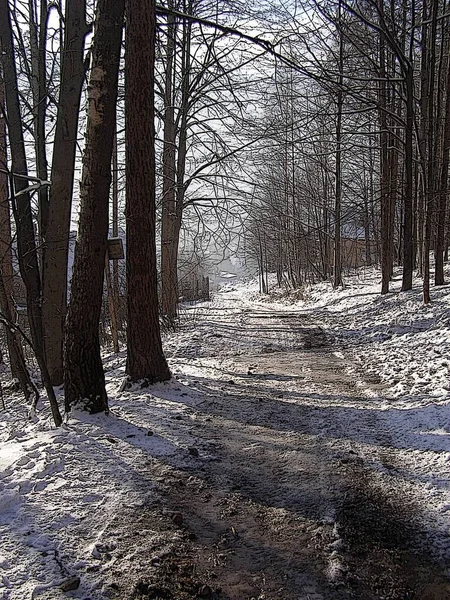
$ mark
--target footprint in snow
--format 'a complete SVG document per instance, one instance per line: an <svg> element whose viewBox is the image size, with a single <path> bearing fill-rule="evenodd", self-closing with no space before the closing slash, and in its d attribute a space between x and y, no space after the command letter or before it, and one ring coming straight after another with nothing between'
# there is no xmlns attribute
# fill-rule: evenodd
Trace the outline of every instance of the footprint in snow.
<svg viewBox="0 0 450 600"><path fill-rule="evenodd" d="M36 463L27 455L22 457L16 462L16 466L21 466L30 469L34 467Z"/></svg>
<svg viewBox="0 0 450 600"><path fill-rule="evenodd" d="M7 469L0 473L0 480L5 480L10 477L13 473L13 470L9 469Z"/></svg>
<svg viewBox="0 0 450 600"><path fill-rule="evenodd" d="M58 459L53 462L49 464L45 467L43 471L36 473L36 477L40 479L46 477L55 473L60 472L64 470L64 465L63 461L60 460L62 459Z"/></svg>
<svg viewBox="0 0 450 600"><path fill-rule="evenodd" d="M97 503L102 502L104 501L104 497L100 495L96 494L86 494L82 499L83 502L88 503Z"/></svg>
<svg viewBox="0 0 450 600"><path fill-rule="evenodd" d="M48 485L46 481L39 481L38 484L37 482L33 488L34 493L35 492L39 492L42 491L47 488L47 484Z"/></svg>

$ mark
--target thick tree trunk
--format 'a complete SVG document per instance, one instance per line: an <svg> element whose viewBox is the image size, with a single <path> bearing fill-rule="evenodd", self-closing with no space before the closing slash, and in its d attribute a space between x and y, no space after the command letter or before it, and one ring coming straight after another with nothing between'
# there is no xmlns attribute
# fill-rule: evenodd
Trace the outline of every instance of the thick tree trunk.
<svg viewBox="0 0 450 600"><path fill-rule="evenodd" d="M17 75L13 43L13 35L8 7L7 3L0 3L0 34L3 66L4 72L6 105L9 125L8 129L11 152L12 171L11 182L11 193L13 197L13 208L16 225L18 260L21 274L26 290L28 314L33 347L50 403L53 417L56 425L60 425L62 421L55 395L50 379L45 358L43 339L43 331L41 297L41 284L38 257L35 240L30 195L28 191L27 166L18 92Z"/></svg>
<svg viewBox="0 0 450 600"><path fill-rule="evenodd" d="M127 373L131 380L145 379L150 383L170 379L170 373L162 349L159 320L158 307L155 229L156 223L155 178L154 81L155 42L155 1L127 0L126 51L125 71L126 89L126 210L127 236L127 295L128 321L127 346Z"/></svg>
<svg viewBox="0 0 450 600"><path fill-rule="evenodd" d="M104 375L100 353L99 326L103 292L103 278L108 230L109 195L111 180L111 166L116 117L117 86L124 15L124 0L98 0L88 93L88 117L80 196L79 228L75 254L70 300L67 318L64 349L65 369L65 399L67 412L77 403L90 412L108 411Z"/></svg>
<svg viewBox="0 0 450 600"><path fill-rule="evenodd" d="M80 100L85 71L83 60L84 40L88 30L85 20L85 10L86 0L66 0L65 17L65 35L61 61L61 82L56 123L51 174L52 185L50 189L43 262L43 312L45 327L45 345L47 361L53 384L58 386L63 380L63 334L67 303L68 255L75 160L77 144Z"/></svg>

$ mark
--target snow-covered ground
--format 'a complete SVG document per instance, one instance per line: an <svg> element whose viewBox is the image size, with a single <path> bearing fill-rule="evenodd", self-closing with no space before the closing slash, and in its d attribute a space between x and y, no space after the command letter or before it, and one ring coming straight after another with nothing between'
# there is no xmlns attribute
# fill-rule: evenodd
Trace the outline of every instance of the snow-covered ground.
<svg viewBox="0 0 450 600"><path fill-rule="evenodd" d="M327 318L326 323L342 344L351 349L362 365L388 384L391 396L399 399L398 407L410 408L415 405L447 403L450 390L450 285L432 288L432 303L425 307L422 302L421 281L417 279L411 291L401 293L401 275L398 271L391 285L392 293L384 296L379 295L379 273L373 269L359 272L359 276L347 278L344 291L332 291L324 284L315 285L308 296L315 310L320 307Z"/></svg>
<svg viewBox="0 0 450 600"><path fill-rule="evenodd" d="M6 409L0 412L0 597L5 600L76 598L96 600L110 597L110 574L122 559L117 549L121 540L113 525L124 510L138 513L147 504L159 501L159 479L148 474L158 468L162 478L167 469L180 469L195 474L198 467L197 410L205 401L205 382L220 395L225 387L245 381L246 374L238 374L236 366L248 358L250 378L255 355L299 350L295 333L275 330L264 339L258 326L246 327L249 315L262 320L265 314L306 315L334 339L334 353L342 371L349 371L361 392L360 397L319 395L307 386L307 368L304 387L310 395L299 399L297 375L273 376L270 389L263 377L259 383L263 398L277 391L284 402L302 402L344 411L355 447L370 458L374 443L395 449L402 462L395 467L395 476L421 506L423 523L438 560L449 560L450 486L450 285L433 289L433 304L422 307L419 279L411 292L399 293L401 281L397 273L391 294L379 296L380 274L374 269L367 269L345 279L345 289L333 291L328 283L318 284L305 291L302 299L277 290L268 298L259 296L256 282L237 283L223 288L210 303L185 306L181 330L165 338L165 349L174 378L170 382L142 389L138 386L121 391L125 365L125 354L107 356L105 365L111 412L109 416L73 412L63 427L55 430L44 402L31 422L19 397L5 392ZM359 430L358 414L366 410L372 413L377 431ZM201 459L214 461L214 444L201 446ZM372 467L382 475L394 466L374 459ZM243 401L242 411L250 410ZM243 400L249 391L243 388Z"/></svg>

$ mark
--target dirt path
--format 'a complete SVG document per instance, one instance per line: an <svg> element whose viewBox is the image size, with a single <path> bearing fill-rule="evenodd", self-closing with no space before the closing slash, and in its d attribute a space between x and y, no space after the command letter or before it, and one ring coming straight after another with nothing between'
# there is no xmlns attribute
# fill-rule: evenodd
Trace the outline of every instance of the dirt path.
<svg viewBox="0 0 450 600"><path fill-rule="evenodd" d="M190 450L194 463L184 470L152 461L139 466L160 486L160 496L137 515L126 512L115 528L123 550L111 590L112 598L158 599L211 598L235 600L300 600L343 599L442 600L450 598L450 585L443 575L443 566L434 563L428 551L428 541L421 529L420 513L409 490L410 483L397 473L405 452L396 448L384 421L379 417L382 389L362 388L359 376L307 314L236 310L233 321L216 312L217 335L223 342L224 356L209 356L205 349L199 359L194 338L190 346L178 351L191 361L204 366L204 377L196 376L191 384L203 397L179 426L189 428L197 443Z"/></svg>

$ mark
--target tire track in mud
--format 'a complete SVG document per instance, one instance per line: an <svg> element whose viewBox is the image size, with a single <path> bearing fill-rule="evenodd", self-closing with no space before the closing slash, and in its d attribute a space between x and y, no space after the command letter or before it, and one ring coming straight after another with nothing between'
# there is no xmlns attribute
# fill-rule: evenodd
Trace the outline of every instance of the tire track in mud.
<svg viewBox="0 0 450 600"><path fill-rule="evenodd" d="M205 397L192 411L198 454L191 468L179 469L149 463L148 470L161 480L162 504L134 521L136 531L163 521L172 538L159 562L152 563L150 583L141 577L127 597L135 599L164 598L179 600L202 597L226 600L377 600L442 600L450 598L450 587L439 566L430 559L420 528L420 512L408 492L407 482L395 479L396 456L387 431L381 429L376 409L377 399L362 396L354 375L347 372L344 361L327 344L325 333L305 314L243 311L224 358L210 360L208 366L216 370L217 377L199 378L197 388ZM139 568L131 567L133 577L143 569L146 554L156 552L141 539L142 549ZM259 349L255 352L255 339L259 339Z"/></svg>

